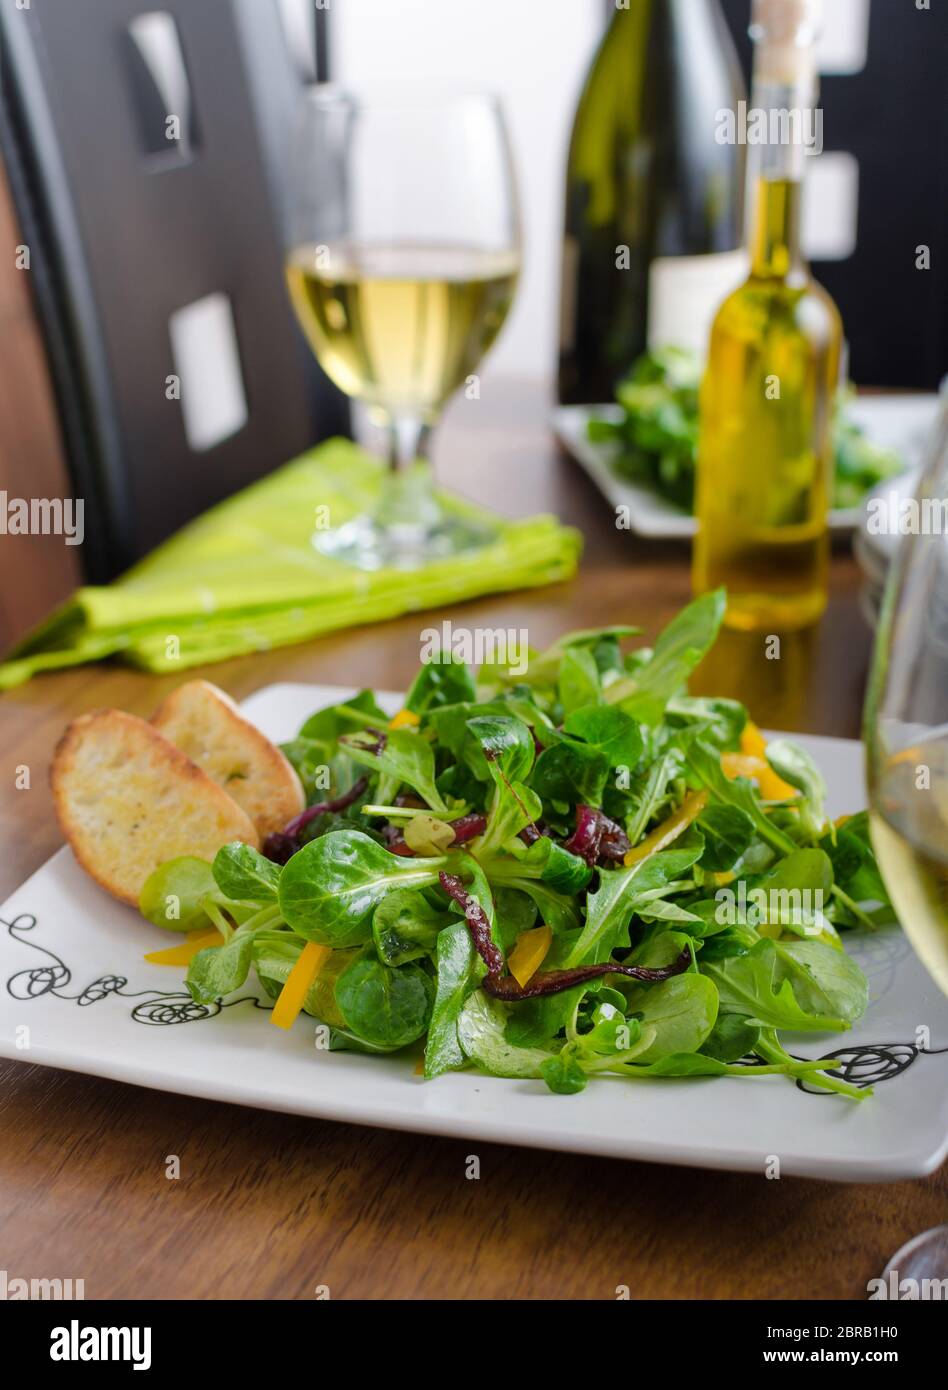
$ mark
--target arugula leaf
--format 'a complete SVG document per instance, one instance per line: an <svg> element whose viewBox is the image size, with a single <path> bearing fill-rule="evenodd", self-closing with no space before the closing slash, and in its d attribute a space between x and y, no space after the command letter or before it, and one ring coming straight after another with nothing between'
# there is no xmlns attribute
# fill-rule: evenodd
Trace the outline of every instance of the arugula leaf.
<svg viewBox="0 0 948 1390"><path fill-rule="evenodd" d="M767 745L765 754L768 764L783 780L801 792L801 798L796 802L802 823L808 835L815 837L822 834L826 822L825 801L827 793L825 781L810 753L785 739L776 739Z"/></svg>
<svg viewBox="0 0 948 1390"><path fill-rule="evenodd" d="M868 1003L868 983L858 964L847 954L815 939L774 943L776 961L774 975L775 981L788 981L800 1006L813 1015L833 1014L844 1020L845 1027L862 1017Z"/></svg>
<svg viewBox="0 0 948 1390"><path fill-rule="evenodd" d="M443 928L437 939L437 985L425 1052L425 1077L430 1078L464 1066L466 1057L458 1037L458 1020L466 997L484 971L484 967L474 947L466 921L460 921Z"/></svg>
<svg viewBox="0 0 948 1390"><path fill-rule="evenodd" d="M660 888L681 877L682 873L698 860L703 851L703 842L699 835L688 841L684 835L675 848L657 852L624 868L600 873L598 891L587 896L587 910L585 926L566 963L567 968L605 960L617 946L628 943L627 932L629 920L636 909L638 895Z"/></svg>
<svg viewBox="0 0 948 1390"><path fill-rule="evenodd" d="M385 788L380 788L375 795L385 802L404 784L412 788L433 810L444 813L448 810L435 783L434 755L431 746L423 736L406 729L387 730L381 745L377 732L364 731L340 736L339 743L346 753L358 764L378 772L391 783L391 793Z"/></svg>
<svg viewBox="0 0 948 1390"><path fill-rule="evenodd" d="M652 762L645 773L629 791L629 809L626 815L626 831L631 844L635 845L642 837L648 824L656 815L663 801L668 797L669 785L682 771L683 763L679 750L673 748L666 751Z"/></svg>
<svg viewBox="0 0 948 1390"><path fill-rule="evenodd" d="M730 805L710 804L697 819L697 826L705 841L705 847L699 862L701 867L710 872L720 873L732 870L747 850L755 834L755 825L753 820L741 807Z"/></svg>
<svg viewBox="0 0 948 1390"><path fill-rule="evenodd" d="M672 727L700 725L706 740L712 741L723 750L736 748L748 719L746 707L735 700L720 698L706 698L686 696L677 696L670 699L666 707L666 718Z"/></svg>
<svg viewBox="0 0 948 1390"><path fill-rule="evenodd" d="M584 860L546 836L542 836L523 853L513 867L514 873L519 876L528 877L535 874L556 893L570 896L583 892L592 877L592 871ZM488 866L488 876L497 871L495 866Z"/></svg>
<svg viewBox="0 0 948 1390"><path fill-rule="evenodd" d="M639 634L641 629L636 627L618 625L610 627L579 630L565 634L540 653L530 651L529 656L529 667L526 675L496 667L491 673L497 680L511 684L522 683L533 687L552 686L556 684L566 652L576 648L587 648L596 653L606 644Z"/></svg>
<svg viewBox="0 0 948 1390"><path fill-rule="evenodd" d="M718 634L726 607L726 590L718 589L694 600L676 615L657 640L649 660L630 677L611 686L605 691L608 703L619 704L625 712L650 725L660 723L668 701L676 695L713 644Z"/></svg>
<svg viewBox="0 0 948 1390"><path fill-rule="evenodd" d="M534 790L522 782L509 782L498 779L487 815L487 827L478 844L478 854L485 861L509 847L523 829L537 820L542 813L542 802Z"/></svg>
<svg viewBox="0 0 948 1390"><path fill-rule="evenodd" d="M746 1016L766 1027L783 1028L801 1031L845 1031L850 1025L848 1019L838 1013L830 1015L811 1011L799 1003L787 973L779 969L776 943L763 938L745 954L713 962L702 957L700 969L717 987L722 1011Z"/></svg>
<svg viewBox="0 0 948 1390"><path fill-rule="evenodd" d="M875 902L888 908L892 907L890 896L875 860L869 836L868 814L863 812L847 819L843 826L824 836L819 843L822 850L827 853L832 863L835 882L856 903Z"/></svg>
<svg viewBox="0 0 948 1390"><path fill-rule="evenodd" d="M764 813L751 782L741 776L731 781L722 771L718 751L699 738L686 747L685 754L688 767L701 784L709 790L715 801L740 809L751 819L758 835L782 854L789 854L797 849L797 844Z"/></svg>
<svg viewBox="0 0 948 1390"><path fill-rule="evenodd" d="M585 647L572 647L565 650L560 666L557 684L561 703L566 716L582 708L597 705L602 697L602 686L599 672L593 652Z"/></svg>
<svg viewBox="0 0 948 1390"><path fill-rule="evenodd" d="M828 904L833 885L832 865L827 855L817 848L795 850L761 878L754 881L753 888L762 889L763 894L754 894L754 898L762 897L761 909L755 912L754 927L765 925L780 926L808 936L818 935L830 927L819 906L822 901Z"/></svg>
<svg viewBox="0 0 948 1390"><path fill-rule="evenodd" d="M543 922L550 927L555 936L576 931L581 927L579 907L572 897L559 893L541 881L517 876L517 864L513 868L513 872L501 878L499 874L500 864L496 863L489 866L491 881L502 885L497 890L499 914L502 893L507 889L516 890L528 896L536 906Z"/></svg>
<svg viewBox="0 0 948 1390"><path fill-rule="evenodd" d="M476 688L469 668L449 651L439 650L434 659L421 667L406 696L405 708L420 716L427 714L432 709L476 700Z"/></svg>
<svg viewBox="0 0 948 1390"><path fill-rule="evenodd" d="M364 689L344 703L328 706L309 717L299 731L299 737L332 745L342 733L366 728L369 724L377 724L383 727L388 723L388 717L378 704L372 690Z"/></svg>
<svg viewBox="0 0 948 1390"><path fill-rule="evenodd" d="M672 922L689 925L695 923L701 924L701 919L692 912L679 904L658 898L643 902L637 902L634 914L644 921Z"/></svg>

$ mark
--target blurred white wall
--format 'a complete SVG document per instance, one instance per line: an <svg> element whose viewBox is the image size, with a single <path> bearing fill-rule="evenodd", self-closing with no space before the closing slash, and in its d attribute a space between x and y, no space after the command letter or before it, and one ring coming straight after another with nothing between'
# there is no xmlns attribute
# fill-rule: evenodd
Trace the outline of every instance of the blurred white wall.
<svg viewBox="0 0 948 1390"><path fill-rule="evenodd" d="M503 333L491 353L483 374L549 377L555 368L558 338L559 272L566 156L570 129L581 86L604 24L601 0L329 0L331 70L336 81L357 83L439 80L496 90L504 99L519 177L524 228L524 270L516 303Z"/></svg>

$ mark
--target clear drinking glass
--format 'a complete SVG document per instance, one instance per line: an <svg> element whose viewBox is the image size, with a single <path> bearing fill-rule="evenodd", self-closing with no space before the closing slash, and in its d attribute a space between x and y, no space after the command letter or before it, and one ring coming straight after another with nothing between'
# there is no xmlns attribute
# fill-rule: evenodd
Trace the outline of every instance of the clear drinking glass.
<svg viewBox="0 0 948 1390"><path fill-rule="evenodd" d="M864 727L869 772L871 837L881 869L903 927L922 961L943 991L948 995L948 384L942 392L939 422L917 495L912 505L893 518L903 536L889 575L877 636Z"/></svg>
<svg viewBox="0 0 948 1390"><path fill-rule="evenodd" d="M388 430L390 474L376 511L313 537L319 550L362 569L408 568L489 543L495 533L489 526L444 512L436 499L426 459L430 432L448 398L470 379L501 329L513 299L520 267L519 215L510 146L500 105L491 94L433 94L406 88L360 95L328 85L309 88L303 100L294 160L287 279L296 314L323 369L346 394L365 403L371 418Z"/></svg>

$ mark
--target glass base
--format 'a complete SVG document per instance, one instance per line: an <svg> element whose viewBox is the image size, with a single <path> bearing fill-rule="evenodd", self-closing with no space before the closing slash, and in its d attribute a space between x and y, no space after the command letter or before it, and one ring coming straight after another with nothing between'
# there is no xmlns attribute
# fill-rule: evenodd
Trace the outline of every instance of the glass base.
<svg viewBox="0 0 948 1390"><path fill-rule="evenodd" d="M490 545L498 537L496 528L463 518L443 516L427 525L382 522L371 516L357 518L334 530L317 533L313 539L314 548L328 557L358 569L372 571L388 568L407 570L419 569L430 563Z"/></svg>
<svg viewBox="0 0 948 1390"><path fill-rule="evenodd" d="M422 460L408 468L390 473L385 480L376 511L355 518L335 529L315 533L312 544L321 554L358 569L372 571L388 568L407 570L419 569L430 563L488 546L497 539L500 530L489 523L449 514L443 508L434 490L430 467Z"/></svg>

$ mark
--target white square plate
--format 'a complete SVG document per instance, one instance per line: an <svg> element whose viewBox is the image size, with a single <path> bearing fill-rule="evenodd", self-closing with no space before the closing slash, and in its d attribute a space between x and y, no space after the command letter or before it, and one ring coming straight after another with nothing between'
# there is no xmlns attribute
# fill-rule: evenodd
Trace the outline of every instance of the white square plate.
<svg viewBox="0 0 948 1390"><path fill-rule="evenodd" d="M593 417L619 422L624 412L615 405L558 406L552 416L554 433L568 452L576 459L613 508L627 506L630 530L640 536L656 539L690 538L696 533L695 517L686 514L650 487L618 477L612 466L617 450L611 442L591 442L586 428ZM937 415L938 397L934 395L861 396L849 405L849 414L873 442L882 447L898 450L909 468L920 460ZM861 507L829 511L830 531L849 532L861 525L863 511Z"/></svg>
<svg viewBox="0 0 948 1390"><path fill-rule="evenodd" d="M456 1072L427 1083L414 1072L416 1055L384 1058L315 1049L313 1021L301 1018L289 1033L269 1026L263 996L250 986L222 1005L196 1006L183 987L183 970L146 964L142 956L157 947L160 933L88 880L65 848L28 880L0 910L0 1056L109 1077L137 1085L316 1117L482 1140L715 1168L761 1171L772 1155L779 1157L782 1173L848 1180L884 1180L926 1174L948 1154L948 1005L896 929L854 941L853 950L870 979L871 1005L861 1024L845 1035L797 1037L790 1046L800 1055L817 1056L844 1048L859 1076L880 1075L874 1095L858 1105L840 1098L805 1092L781 1077L656 1080L595 1079L580 1096L553 1095L543 1084ZM350 693L332 688L284 684L261 689L245 703L246 713L273 739L290 738L310 712ZM861 748L856 742L801 737L822 766L830 788L829 811L834 816L864 803ZM931 1055L919 1050L922 1025L929 1030Z"/></svg>

